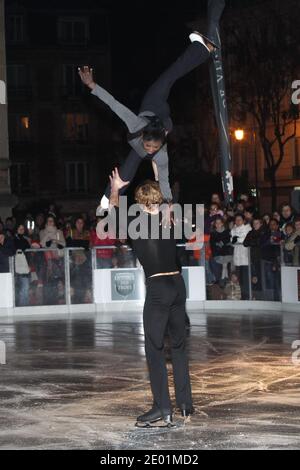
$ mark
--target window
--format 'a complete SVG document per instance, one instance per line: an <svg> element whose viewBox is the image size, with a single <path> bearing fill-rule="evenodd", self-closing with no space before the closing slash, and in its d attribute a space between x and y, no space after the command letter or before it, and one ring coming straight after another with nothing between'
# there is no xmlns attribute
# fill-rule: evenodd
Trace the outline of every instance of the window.
<svg viewBox="0 0 300 470"><path fill-rule="evenodd" d="M31 124L29 116L14 114L9 114L9 140L13 142L27 142L31 140Z"/></svg>
<svg viewBox="0 0 300 470"><path fill-rule="evenodd" d="M83 142L87 141L88 137L88 115L79 113L69 113L63 115L63 140L71 142Z"/></svg>
<svg viewBox="0 0 300 470"><path fill-rule="evenodd" d="M10 172L10 178L12 191L17 194L22 194L30 192L30 167L28 163L15 163L11 165Z"/></svg>
<svg viewBox="0 0 300 470"><path fill-rule="evenodd" d="M66 162L65 174L66 176L66 190L69 192L80 192L80 193L88 191L88 162Z"/></svg>
<svg viewBox="0 0 300 470"><path fill-rule="evenodd" d="M78 68L76 65L67 64L63 65L63 93L69 96L75 96L79 95L82 91L84 87L79 77L78 72Z"/></svg>
<svg viewBox="0 0 300 470"><path fill-rule="evenodd" d="M8 17L7 24L7 41L10 43L20 43L24 41L24 20L23 16L19 15L12 15Z"/></svg>
<svg viewBox="0 0 300 470"><path fill-rule="evenodd" d="M7 78L8 92L11 93L12 97L19 96L28 95L30 91L30 70L28 66L23 64L14 64L7 66Z"/></svg>
<svg viewBox="0 0 300 470"><path fill-rule="evenodd" d="M59 38L60 42L68 44L86 44L88 40L89 33L88 22L88 18L76 17L78 18L70 17L64 17L59 19L58 26L58 30Z"/></svg>

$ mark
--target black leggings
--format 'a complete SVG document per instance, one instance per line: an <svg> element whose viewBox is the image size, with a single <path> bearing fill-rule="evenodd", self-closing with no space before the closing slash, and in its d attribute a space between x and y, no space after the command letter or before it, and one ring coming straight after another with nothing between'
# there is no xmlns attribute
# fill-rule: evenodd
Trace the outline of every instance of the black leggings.
<svg viewBox="0 0 300 470"><path fill-rule="evenodd" d="M164 341L165 333L168 331L170 338L173 370L176 400L178 406L185 404L188 408L192 406L192 401L188 362L185 342L186 338L185 321L185 313L186 291L184 281L181 275L160 276L147 279L147 290L143 316L145 339L145 349L147 362L149 370L151 387L154 406L158 408L166 414L172 410L168 385L168 375L166 365L164 350Z"/></svg>
<svg viewBox="0 0 300 470"><path fill-rule="evenodd" d="M172 121L170 117L170 108L168 102L169 95L172 87L177 80L184 76L204 62L210 57L210 53L205 46L198 42L193 42L178 59L160 76L148 90L145 95L141 104L140 113L146 111L151 111L162 119L169 133L172 129ZM133 150L131 150L125 161L119 170L121 178L125 181L132 181L136 173L141 161L141 157ZM110 194L110 185L108 185L105 192L107 198ZM121 195L127 190L127 186L120 191Z"/></svg>

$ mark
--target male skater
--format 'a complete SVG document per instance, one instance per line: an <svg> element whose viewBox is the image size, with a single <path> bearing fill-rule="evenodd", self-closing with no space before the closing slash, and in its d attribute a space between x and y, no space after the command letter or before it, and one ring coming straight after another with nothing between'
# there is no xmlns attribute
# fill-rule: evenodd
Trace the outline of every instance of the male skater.
<svg viewBox="0 0 300 470"><path fill-rule="evenodd" d="M188 362L185 345L186 332L185 327L185 313L186 293L184 281L180 273L176 260L176 243L174 235L174 226L170 230L171 237L164 239L162 234L161 213L159 209L163 201L163 196L157 182L150 181L137 188L135 193L136 201L140 205L142 220L142 226L147 228L146 236L140 237L132 237L132 245L136 255L144 269L147 289L143 315L146 357L149 369L153 403L151 410L137 418L137 426L146 426L161 420L164 425L172 426L172 407L169 394L168 377L164 353L164 338L167 328L170 337L176 400L177 405L184 417L191 415L194 411L192 401ZM110 215L115 211L117 220L121 211L119 207L119 193L129 182L124 182L120 177L116 168L110 177L111 185L110 200ZM150 227L161 227L158 237L154 238ZM132 223L138 219L133 217L128 219Z"/></svg>
<svg viewBox="0 0 300 470"><path fill-rule="evenodd" d="M190 38L192 43L185 51L159 78L148 90L143 100L138 116L116 100L105 90L94 82L92 69L86 66L79 70L79 74L84 84L92 90L92 94L96 96L110 107L125 123L130 133L128 141L132 149L120 170L120 174L123 180L131 182L135 175L142 158L151 158L156 181L158 181L165 201L172 201L172 196L169 181L168 154L167 150L166 137L173 127L170 115L170 108L167 101L172 87L177 80L185 75L207 60L215 49L214 37L215 25L219 20L224 8L225 0L210 0L207 37L197 32L191 33ZM110 190L109 184L99 206L98 212L108 208L108 201Z"/></svg>

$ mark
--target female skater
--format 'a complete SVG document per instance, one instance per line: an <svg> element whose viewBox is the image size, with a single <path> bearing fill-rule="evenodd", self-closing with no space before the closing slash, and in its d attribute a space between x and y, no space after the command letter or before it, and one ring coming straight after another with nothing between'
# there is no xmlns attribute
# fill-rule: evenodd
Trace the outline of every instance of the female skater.
<svg viewBox="0 0 300 470"><path fill-rule="evenodd" d="M224 0L210 0L211 6L209 10L209 21L208 38L197 32L190 34L191 45L185 51L158 79L147 92L142 102L139 114L137 115L123 105L104 89L94 82L92 69L86 66L79 70L79 74L83 83L92 90L92 94L96 96L111 108L125 123L130 133L128 141L132 149L120 170L120 175L123 180L131 182L135 175L142 158L148 158L152 160L155 178L158 182L165 201L172 201L172 196L169 181L168 154L167 150L166 137L173 127L168 100L171 88L177 80L185 75L207 60L216 47L213 38L213 30L221 15L224 8ZM110 192L110 186L108 185L100 204L99 211L108 208L108 204Z"/></svg>

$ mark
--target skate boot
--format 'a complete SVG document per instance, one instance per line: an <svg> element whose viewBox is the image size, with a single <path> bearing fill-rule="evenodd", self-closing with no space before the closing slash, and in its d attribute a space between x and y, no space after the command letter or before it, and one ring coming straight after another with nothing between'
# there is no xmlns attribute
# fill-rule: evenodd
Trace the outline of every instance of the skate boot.
<svg viewBox="0 0 300 470"><path fill-rule="evenodd" d="M144 414L137 417L136 426L145 428L156 427L166 427L170 428L174 426L173 424L172 415L171 411L169 411L162 413L160 409L153 407L152 409Z"/></svg>

